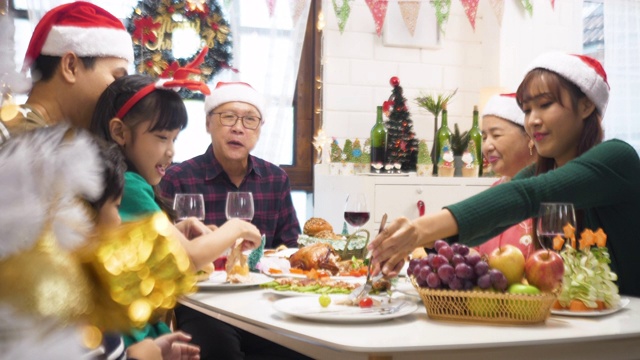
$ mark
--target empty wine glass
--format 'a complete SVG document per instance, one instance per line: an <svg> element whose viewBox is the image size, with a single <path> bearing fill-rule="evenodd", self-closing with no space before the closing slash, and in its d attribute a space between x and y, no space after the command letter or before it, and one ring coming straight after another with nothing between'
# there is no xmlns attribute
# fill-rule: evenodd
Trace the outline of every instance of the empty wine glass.
<svg viewBox="0 0 640 360"><path fill-rule="evenodd" d="M251 192L228 192L227 196L225 212L227 219L235 218L239 218L248 221L252 221L254 214L254 206L253 197Z"/></svg>
<svg viewBox="0 0 640 360"><path fill-rule="evenodd" d="M184 220L189 217L195 217L201 221L205 221L205 208L203 194L185 193L176 193L174 199L173 208L176 213L176 219L178 222Z"/></svg>
<svg viewBox="0 0 640 360"><path fill-rule="evenodd" d="M556 236L560 236L565 241L563 247L568 245L571 246L570 241L565 235L564 226L571 225L575 230L576 226L576 222L574 206L570 203L541 203L539 213L537 224L537 232L538 240L542 248L554 250L553 240Z"/></svg>
<svg viewBox="0 0 640 360"><path fill-rule="evenodd" d="M352 226L356 228L356 232L359 230L361 226L368 222L370 217L370 213L367 206L366 198L364 193L354 193L347 196L344 213L344 218L347 223Z"/></svg>

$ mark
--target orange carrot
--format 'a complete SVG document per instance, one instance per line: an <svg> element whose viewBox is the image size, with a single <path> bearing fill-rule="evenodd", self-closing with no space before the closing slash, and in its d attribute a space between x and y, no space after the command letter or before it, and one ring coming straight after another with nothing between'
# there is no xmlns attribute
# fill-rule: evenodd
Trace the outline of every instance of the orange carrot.
<svg viewBox="0 0 640 360"><path fill-rule="evenodd" d="M569 310L578 312L585 311L589 311L594 310L594 309L587 307L586 304L579 300L571 300L570 304L569 305Z"/></svg>
<svg viewBox="0 0 640 360"><path fill-rule="evenodd" d="M269 273L274 274L281 274L282 272L282 270L274 268L269 268Z"/></svg>
<svg viewBox="0 0 640 360"><path fill-rule="evenodd" d="M564 240L561 236L557 235L557 236L553 238L553 249L557 251L560 251L562 248L564 244Z"/></svg>

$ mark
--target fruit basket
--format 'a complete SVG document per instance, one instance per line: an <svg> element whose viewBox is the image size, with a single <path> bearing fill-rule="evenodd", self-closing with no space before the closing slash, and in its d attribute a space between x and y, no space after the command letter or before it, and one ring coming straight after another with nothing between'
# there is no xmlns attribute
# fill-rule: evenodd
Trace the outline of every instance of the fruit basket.
<svg viewBox="0 0 640 360"><path fill-rule="evenodd" d="M500 292L466 291L459 291L440 289L432 289L419 287L412 276L410 280L418 292L426 308L427 314L430 318L440 320L472 321L505 324L531 324L542 323L549 317L552 305L556 299L556 294L550 293L544 293L537 295L498 293Z"/></svg>
<svg viewBox="0 0 640 360"><path fill-rule="evenodd" d="M330 239L318 238L300 234L298 240L299 247L307 246L319 242L331 244L338 255L344 260L350 259L354 256L359 259L363 259L366 254L366 247L370 238L369 232L365 229L361 229L341 239Z"/></svg>

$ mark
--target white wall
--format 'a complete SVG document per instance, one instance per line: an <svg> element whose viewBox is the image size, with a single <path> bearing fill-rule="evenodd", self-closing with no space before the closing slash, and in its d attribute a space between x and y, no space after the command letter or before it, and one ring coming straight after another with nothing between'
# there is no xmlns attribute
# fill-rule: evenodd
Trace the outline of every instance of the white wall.
<svg viewBox="0 0 640 360"><path fill-rule="evenodd" d="M451 13L446 28L446 34L441 36L440 48L432 49L386 47L376 33L372 15L364 0L354 0L344 33L340 34L331 0L323 0L323 9L326 21L322 39L323 87L323 128L328 136L339 138L367 138L375 120L375 107L388 98L392 89L388 80L393 76L399 76L418 138L433 140L433 116L416 105L414 99L422 93L447 92L457 88L458 92L449 107L449 126L458 123L462 131L470 128L473 105L480 104L481 89L502 88L515 90L522 77L522 71L528 62L538 54L551 50L580 53L582 46L582 0L561 0L555 2L555 10L551 9L550 1L534 1L534 13L532 17L525 13L519 0L505 0L503 24L499 25L488 0L480 0L475 33L466 17L460 1L451 1ZM397 6L397 0L390 0L389 7ZM432 7L425 0L421 7Z"/></svg>

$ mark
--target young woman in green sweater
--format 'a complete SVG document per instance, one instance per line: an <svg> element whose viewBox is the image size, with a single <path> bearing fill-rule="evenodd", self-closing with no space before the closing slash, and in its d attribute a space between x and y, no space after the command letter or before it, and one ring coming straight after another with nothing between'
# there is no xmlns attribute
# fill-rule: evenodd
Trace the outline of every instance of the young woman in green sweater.
<svg viewBox="0 0 640 360"><path fill-rule="evenodd" d="M468 199L412 221L406 218L396 219L367 246L372 253L374 262L385 275L395 276L403 266L405 257L416 247L432 247L436 239L447 238L472 246L479 245L524 219L537 216L540 202L569 202L574 204L578 217L578 233L586 228L595 230L601 227L608 236L607 246L611 257L611 269L618 274L618 284L621 294L640 296L640 270L635 266L640 260L639 228L635 225L640 215L640 160L637 153L629 144L615 139L603 142L602 120L609 97L609 87L604 70L598 61L589 57L549 52L538 57L528 66L529 71L518 88L517 99L525 114L525 129L534 142L539 158L535 165L525 168L509 182L489 189Z"/></svg>

